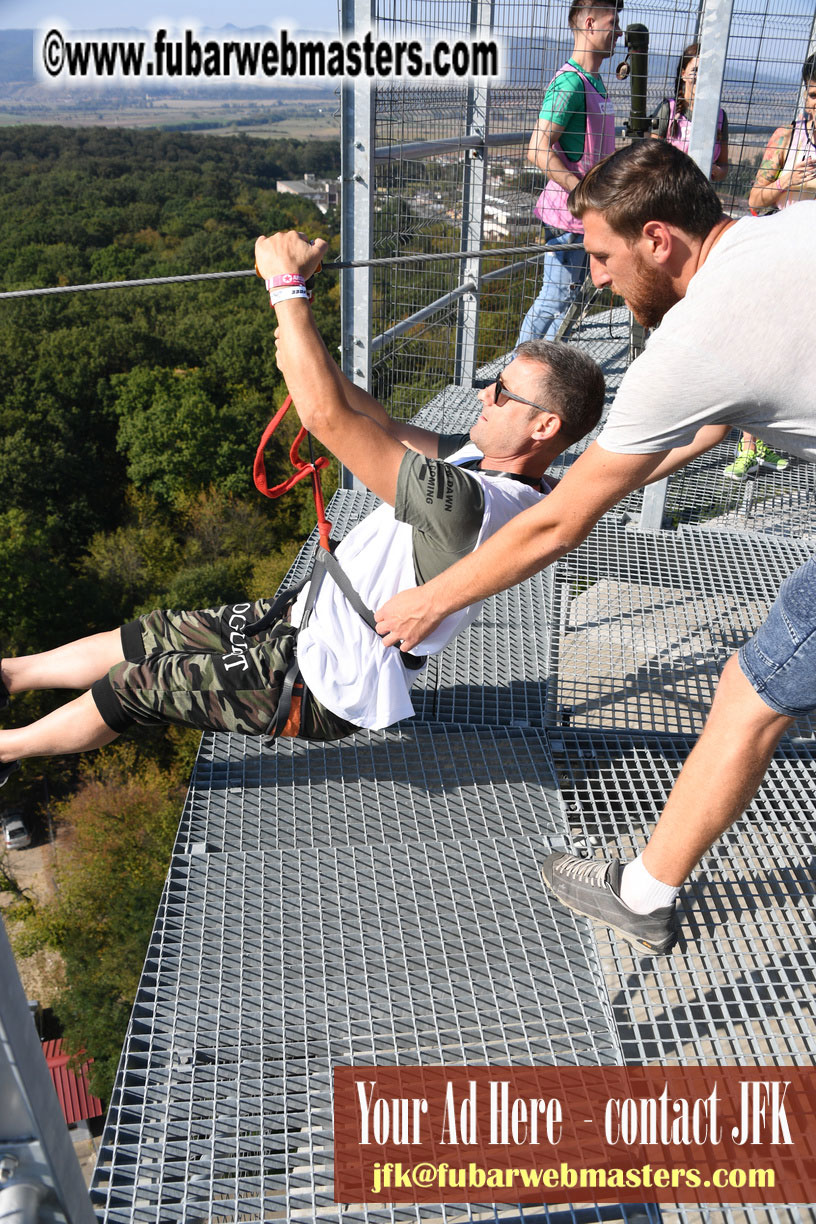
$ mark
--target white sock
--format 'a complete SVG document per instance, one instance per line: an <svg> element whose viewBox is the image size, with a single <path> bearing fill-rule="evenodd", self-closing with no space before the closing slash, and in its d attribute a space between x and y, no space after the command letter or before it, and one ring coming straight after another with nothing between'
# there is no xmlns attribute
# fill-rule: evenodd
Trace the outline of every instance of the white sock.
<svg viewBox="0 0 816 1224"><path fill-rule="evenodd" d="M681 888L662 883L651 875L643 863L642 854L626 865L622 874L620 889L621 899L628 908L639 914L645 914L657 909L673 904Z"/></svg>

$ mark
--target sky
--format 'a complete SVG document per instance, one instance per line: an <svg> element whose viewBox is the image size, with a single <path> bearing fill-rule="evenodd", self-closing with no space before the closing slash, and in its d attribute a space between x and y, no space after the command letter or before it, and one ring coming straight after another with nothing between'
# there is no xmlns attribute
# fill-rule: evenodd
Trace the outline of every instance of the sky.
<svg viewBox="0 0 816 1224"><path fill-rule="evenodd" d="M264 26L331 31L337 30L337 0L229 0L118 0L112 5L109 0L0 0L0 29L32 29L45 25L68 31L134 27L140 29L149 29L162 25L166 27L218 29L229 23L243 29Z"/></svg>

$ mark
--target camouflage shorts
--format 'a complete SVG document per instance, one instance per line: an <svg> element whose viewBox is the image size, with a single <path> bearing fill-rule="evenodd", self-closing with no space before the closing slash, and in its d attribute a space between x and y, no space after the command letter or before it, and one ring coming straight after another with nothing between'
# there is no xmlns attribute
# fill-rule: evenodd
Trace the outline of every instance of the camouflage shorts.
<svg viewBox="0 0 816 1224"><path fill-rule="evenodd" d="M92 689L99 712L112 730L122 731L134 723L145 725L175 723L203 730L266 734L276 715L282 683L295 655L296 630L280 620L253 637L246 634L246 626L263 617L272 602L263 600L198 611L154 611L122 627L121 634L125 662L116 665ZM343 737L356 729L304 691L300 737L327 741Z"/></svg>

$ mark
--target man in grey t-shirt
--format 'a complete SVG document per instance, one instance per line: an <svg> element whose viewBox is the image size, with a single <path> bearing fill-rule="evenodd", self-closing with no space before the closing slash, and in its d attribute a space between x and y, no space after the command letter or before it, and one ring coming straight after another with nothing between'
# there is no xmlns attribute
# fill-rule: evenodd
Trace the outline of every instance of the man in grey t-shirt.
<svg viewBox="0 0 816 1224"><path fill-rule="evenodd" d="M582 219L593 281L622 295L637 319L647 327L662 325L625 376L602 434L579 458L547 501L519 516L467 558L418 591L401 593L377 611L378 627L387 644L402 640L407 651L451 610L521 581L579 545L602 514L630 491L667 476L725 438L732 426L744 427L793 454L816 460L816 361L812 330L816 309L816 203L795 205L777 217L729 221L705 176L686 155L666 142L642 141L621 150L591 170L570 196L569 208ZM675 896L704 851L741 815L759 785L779 739L794 718L816 708L816 562L810 562L786 580L763 628L726 665L703 733L683 769L644 853L626 866L567 855L551 855L544 867L545 882L565 904L614 928L633 945L649 953L668 951L676 941Z"/></svg>

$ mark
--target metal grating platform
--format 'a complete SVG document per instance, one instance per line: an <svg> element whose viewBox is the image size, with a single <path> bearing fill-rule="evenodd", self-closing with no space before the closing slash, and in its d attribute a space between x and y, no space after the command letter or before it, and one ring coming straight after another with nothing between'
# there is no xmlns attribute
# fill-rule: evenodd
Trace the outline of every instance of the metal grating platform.
<svg viewBox="0 0 816 1224"><path fill-rule="evenodd" d="M648 534L623 527L605 518L578 549L554 566L553 594L549 612L554 648L549 667L550 724L615 727L669 733L698 733L702 728L720 672L728 658L762 623L783 579L810 556L810 549L797 541L688 530ZM812 719L797 722L795 734L812 734Z"/></svg>
<svg viewBox="0 0 816 1224"><path fill-rule="evenodd" d="M489 1220L587 1224L614 1218L644 1224L793 1224L816 1219L814 1208L511 1207L339 1208L332 1200L331 1069L344 1063L812 1062L814 977L814 750L786 739L749 816L716 847L684 896L683 948L666 960L638 960L624 944L548 899L537 870L544 853L568 844L594 852L640 849L691 742L705 715L722 663L757 625L785 575L810 554L790 526L808 522L810 467L799 464L766 502L801 491L798 519L780 504L760 517L757 491L744 490L739 536L727 510L701 523L717 499L691 480L673 494L675 520L699 520L674 532L637 534L611 513L577 552L521 587L487 602L478 621L431 664L413 691L418 717L384 733L360 732L333 746L209 735L203 738L119 1073L92 1189L100 1220L123 1222L295 1220ZM595 344L613 387L627 360L628 330L615 311L582 327L580 341ZM445 392L423 410L417 422L451 431L468 428L476 409L472 389ZM378 503L368 492L340 491L328 506L337 539ZM286 582L306 576L317 534L303 548Z"/></svg>
<svg viewBox="0 0 816 1224"><path fill-rule="evenodd" d="M816 1029L813 1002L816 988L816 754L812 746L783 742L749 811L708 853L681 895L680 945L672 957L642 959L602 926L594 929L607 975L616 1023L626 1063L733 1063L749 1065L812 1064ZM683 737L625 735L607 731L556 730L548 734L577 852L631 859L641 848L694 741Z"/></svg>
<svg viewBox="0 0 816 1224"><path fill-rule="evenodd" d="M663 1224L808 1224L816 1219L816 1210L805 1205L779 1206L708 1206L703 1208L685 1207L663 1207L662 1216Z"/></svg>
<svg viewBox="0 0 816 1224"><path fill-rule="evenodd" d="M413 686L412 697L417 719L457 723L478 723L490 726L544 726L547 715L547 681L551 644L546 615L548 582L540 573L519 586L486 600L477 619L440 654L431 658Z"/></svg>
<svg viewBox="0 0 816 1224"><path fill-rule="evenodd" d="M739 434L735 430L729 438L695 461L671 480L666 512L673 522L696 525L710 530L747 531L796 539L816 536L816 466L803 460L791 458L789 468L780 473L762 469L741 484L724 477L724 468L733 461Z"/></svg>
<svg viewBox="0 0 816 1224"><path fill-rule="evenodd" d="M283 739L270 747L257 737L207 734L202 740L177 839L177 854L205 846L208 851L255 851L276 849L528 837L543 837L563 847L567 829L544 735L533 731L406 724L400 731L361 732L334 745Z"/></svg>
<svg viewBox="0 0 816 1224"><path fill-rule="evenodd" d="M179 856L173 861L130 1025L92 1190L98 1211L108 1221L331 1219L469 1218L463 1207L446 1216L440 1209L344 1210L332 1203L331 1068L352 1063L614 1064L621 1060L593 941L582 919L554 917L535 866L549 846L545 839L518 839Z"/></svg>

